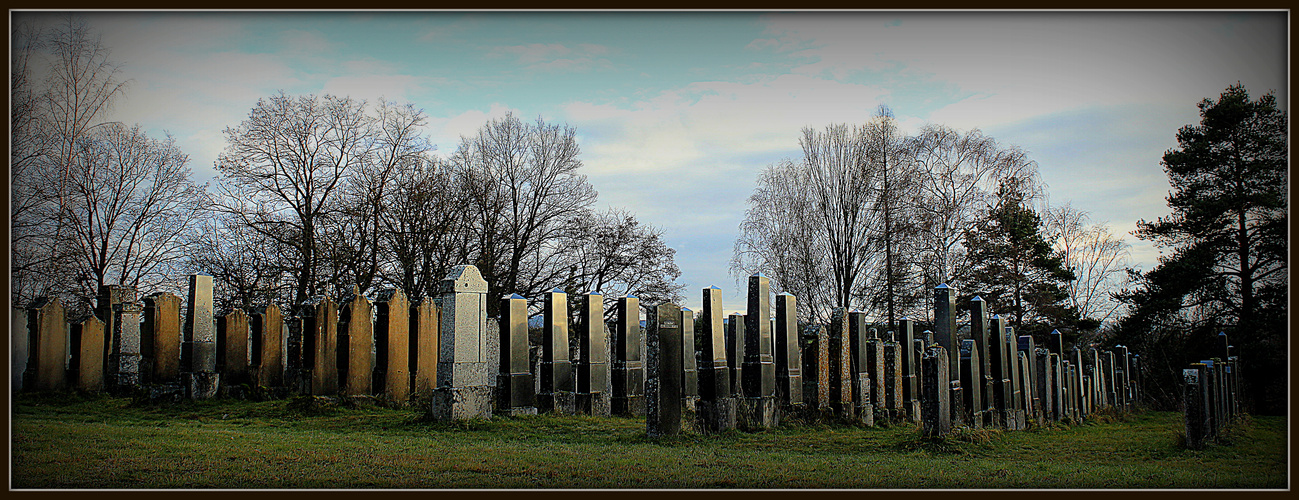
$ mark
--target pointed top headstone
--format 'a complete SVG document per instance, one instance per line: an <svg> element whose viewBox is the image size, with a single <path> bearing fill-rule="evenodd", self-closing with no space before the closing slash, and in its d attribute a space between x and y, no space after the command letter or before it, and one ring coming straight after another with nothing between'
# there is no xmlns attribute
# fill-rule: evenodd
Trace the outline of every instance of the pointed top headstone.
<svg viewBox="0 0 1299 500"><path fill-rule="evenodd" d="M603 296L603 292L596 290L598 291L590 291L586 292L586 295L595 296Z"/></svg>
<svg viewBox="0 0 1299 500"><path fill-rule="evenodd" d="M1000 319L1000 315L994 313L990 318L990 319L995 320Z"/></svg>
<svg viewBox="0 0 1299 500"><path fill-rule="evenodd" d="M508 298L512 300L517 299L524 299L524 297L516 293L512 293Z"/></svg>
<svg viewBox="0 0 1299 500"><path fill-rule="evenodd" d="M981 302L985 300L981 298L982 297L975 295L971 300L972 302L976 301L980 301Z"/></svg>
<svg viewBox="0 0 1299 500"><path fill-rule="evenodd" d="M632 294L628 293L629 294L625 295L625 298L630 299L637 299L638 297Z"/></svg>
<svg viewBox="0 0 1299 500"><path fill-rule="evenodd" d="M1053 329L1051 333L1051 335L1058 335L1062 334L1057 330L1059 329Z"/></svg>
<svg viewBox="0 0 1299 500"><path fill-rule="evenodd" d="M565 293L564 291L557 287L550 292L553 293Z"/></svg>
<svg viewBox="0 0 1299 500"><path fill-rule="evenodd" d="M681 307L680 310L684 312L693 312L692 310L686 307Z"/></svg>
<svg viewBox="0 0 1299 500"><path fill-rule="evenodd" d="M720 287L718 287L714 285L711 285L707 288L710 289L720 290Z"/></svg>
<svg viewBox="0 0 1299 500"><path fill-rule="evenodd" d="M782 292L776 295L779 296L791 296L793 295L787 292Z"/></svg>
<svg viewBox="0 0 1299 500"><path fill-rule="evenodd" d="M935 287L935 288L940 289L946 289L950 288L947 284L943 283Z"/></svg>
<svg viewBox="0 0 1299 500"><path fill-rule="evenodd" d="M1226 336L1225 332L1221 332L1217 335L1222 336Z"/></svg>
<svg viewBox="0 0 1299 500"><path fill-rule="evenodd" d="M760 271L752 275L752 277L767 277Z"/></svg>

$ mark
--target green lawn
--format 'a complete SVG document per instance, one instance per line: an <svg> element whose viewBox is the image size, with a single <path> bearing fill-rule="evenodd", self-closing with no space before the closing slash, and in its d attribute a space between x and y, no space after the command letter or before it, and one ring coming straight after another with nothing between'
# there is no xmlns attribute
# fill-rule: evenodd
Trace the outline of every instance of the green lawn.
<svg viewBox="0 0 1299 500"><path fill-rule="evenodd" d="M1228 443L1215 444L1200 452L1180 447L1181 414L1152 412L1113 422L1015 432L960 432L940 442L924 441L915 427L865 428L826 425L786 426L768 432L688 435L656 442L646 438L644 419L535 416L455 423L425 422L415 410L374 407L313 406L306 401L214 401L168 405L133 404L129 399L22 395L14 401L12 433L12 488L821 488L1287 488L1285 417L1252 417L1231 430Z"/></svg>

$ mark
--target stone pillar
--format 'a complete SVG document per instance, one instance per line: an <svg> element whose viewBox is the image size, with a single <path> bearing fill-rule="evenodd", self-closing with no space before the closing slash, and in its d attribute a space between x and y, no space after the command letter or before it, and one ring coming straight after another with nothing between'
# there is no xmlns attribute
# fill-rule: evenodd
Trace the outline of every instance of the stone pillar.
<svg viewBox="0 0 1299 500"><path fill-rule="evenodd" d="M922 360L923 387L924 395L922 399L922 427L923 435L927 437L942 437L951 431L952 425L949 395L950 375L946 372L949 365L945 349L940 346L931 346L926 350Z"/></svg>
<svg viewBox="0 0 1299 500"><path fill-rule="evenodd" d="M804 376L803 392L806 404L812 414L821 417L832 412L830 393L831 377L828 330L822 325L812 325L803 331L803 341L801 345L805 348L801 356Z"/></svg>
<svg viewBox="0 0 1299 500"><path fill-rule="evenodd" d="M998 412L1004 406L1004 393L1000 384L1001 378L1000 363L1001 353L998 348L996 331L990 318L986 301L978 296L974 296L970 303L970 334L975 343L974 347L981 364L978 371L982 376L970 386L962 377L962 387L968 392L964 400L967 404L977 399L982 405L968 412L973 415L980 415L984 425L998 425ZM981 392L981 397L973 398L968 393ZM962 347L962 360L966 356Z"/></svg>
<svg viewBox="0 0 1299 500"><path fill-rule="evenodd" d="M76 346L78 365L76 387L79 391L90 392L104 391L104 383L103 364L99 361L103 360L104 342L104 323L92 315L81 322L72 326L71 336L74 340L73 344Z"/></svg>
<svg viewBox="0 0 1299 500"><path fill-rule="evenodd" d="M776 347L775 366L777 387L781 405L788 407L803 406L804 402L802 389L803 383L801 352L799 346L799 332L797 316L797 301L796 296L786 293L776 295L775 343Z"/></svg>
<svg viewBox="0 0 1299 500"><path fill-rule="evenodd" d="M13 305L11 309L11 391L15 393L24 389L24 376L27 370L28 361L31 354L29 346L31 340L28 330L28 323L27 310Z"/></svg>
<svg viewBox="0 0 1299 500"><path fill-rule="evenodd" d="M411 306L409 333L410 331L411 358L409 365L412 372L412 398L418 400L431 400L434 391L438 385L438 372L440 348L441 318L442 310L432 298L425 297Z"/></svg>
<svg viewBox="0 0 1299 500"><path fill-rule="evenodd" d="M382 392L386 402L399 404L409 401L411 392L411 334L410 303L406 296L400 289L392 288L380 291L374 303L375 313L374 334L376 358L375 383L374 392Z"/></svg>
<svg viewBox="0 0 1299 500"><path fill-rule="evenodd" d="M743 368L745 357L745 343L744 339L746 328L744 314L734 313L728 316L725 335L727 347L728 365L731 369L730 371L732 396L736 398L736 402L744 396L743 385Z"/></svg>
<svg viewBox="0 0 1299 500"><path fill-rule="evenodd" d="M681 315L680 326L682 334L682 363L681 392L685 408L692 411L699 396L699 390L698 365L696 357L694 328L694 311L681 306Z"/></svg>
<svg viewBox="0 0 1299 500"><path fill-rule="evenodd" d="M989 349L990 362L988 364L991 370L990 374L992 401L988 402L989 417L988 421L993 425L1000 428L1013 428L1010 421L1013 408L1010 380L1011 375L1010 366L1009 350L1003 338L1006 327L1006 320L1002 316L993 314L988 323Z"/></svg>
<svg viewBox="0 0 1299 500"><path fill-rule="evenodd" d="M32 302L28 309L28 324L27 329L30 335L28 371L26 378L31 380L31 389L38 391L53 391L65 389L66 383L66 370L69 346L65 309L57 297L41 297Z"/></svg>
<svg viewBox="0 0 1299 500"><path fill-rule="evenodd" d="M577 368L577 408L579 413L600 416L607 416L611 415L609 356L609 347L606 342L607 335L604 320L603 294L593 292L584 295L579 306L579 320L575 326L579 342L579 356Z"/></svg>
<svg viewBox="0 0 1299 500"><path fill-rule="evenodd" d="M905 349L893 339L893 332L889 332L889 340L883 343L884 362L885 402L890 421L897 421L906 418L907 414L904 408L903 399L903 384L901 355Z"/></svg>
<svg viewBox="0 0 1299 500"><path fill-rule="evenodd" d="M966 339L961 342L960 349L960 367L961 371L960 378L962 386L972 388L963 394L967 418L973 428L980 428L984 426L985 407L982 400L983 391L978 390L982 383L983 378L981 373L982 365L979 355L980 348L974 339Z"/></svg>
<svg viewBox="0 0 1299 500"><path fill-rule="evenodd" d="M212 277L204 275L189 275L187 310L181 348L181 376L187 396L192 399L207 399L215 396L220 384L220 377L216 370L216 337L212 291Z"/></svg>
<svg viewBox="0 0 1299 500"><path fill-rule="evenodd" d="M1034 390L1038 397L1039 407L1038 413L1040 426L1049 421L1054 420L1053 415L1054 401L1052 400L1053 392L1051 388L1051 374L1052 366L1047 349L1042 348L1036 348L1033 353L1034 359L1035 383Z"/></svg>
<svg viewBox="0 0 1299 500"><path fill-rule="evenodd" d="M144 357L142 364L142 372L148 375L146 382L168 384L177 382L180 373L181 331L180 308L181 300L178 296L168 293L155 293L144 298L144 323L142 327L142 349Z"/></svg>
<svg viewBox="0 0 1299 500"><path fill-rule="evenodd" d="M111 336L113 342L110 366L115 369L106 381L110 389L118 393L129 393L139 389L142 385L140 362L142 358L140 322L143 306L133 300L129 302L124 301L113 305L113 326L115 330Z"/></svg>
<svg viewBox="0 0 1299 500"><path fill-rule="evenodd" d="M537 397L537 404L539 412L553 412L563 415L571 415L575 413L575 404L576 382L569 357L568 318L567 295L558 288L545 295L543 315L544 319L542 340L543 346L540 378L541 390Z"/></svg>
<svg viewBox="0 0 1299 500"><path fill-rule="evenodd" d="M497 413L511 416L529 414L536 414L534 384L533 377L529 370L528 315L526 299L518 294L513 294L500 300L500 344L503 349L500 358L500 367L497 383Z"/></svg>
<svg viewBox="0 0 1299 500"><path fill-rule="evenodd" d="M115 323L116 319L115 307L122 303L131 303L136 301L136 291L134 287L118 285L101 285L97 291L96 304L94 312L105 324L105 348L102 361L104 365L105 383L106 388L111 391L116 391L116 381L119 368L116 364L119 358L117 349L118 343L115 337L119 329Z"/></svg>
<svg viewBox="0 0 1299 500"><path fill-rule="evenodd" d="M1129 352L1127 347L1122 345L1115 345L1117 368L1121 372L1117 377L1119 385L1120 399L1123 411L1131 411L1131 397L1130 390L1131 384L1129 376L1130 372L1129 357Z"/></svg>
<svg viewBox="0 0 1299 500"><path fill-rule="evenodd" d="M285 331L284 377L289 394L310 394L311 347L306 326L307 318L314 318L314 308L306 304L299 304L290 308L290 314L284 318Z"/></svg>
<svg viewBox="0 0 1299 500"><path fill-rule="evenodd" d="M869 400L871 407L871 418L862 420L868 425L874 425L874 420L877 415L883 420L887 421L890 417L886 409L886 388L884 378L884 356L882 343L875 328L870 328L864 343L867 363L865 365L867 376L863 385L871 387L869 397L862 400ZM866 412L862 411L859 416Z"/></svg>
<svg viewBox="0 0 1299 500"><path fill-rule="evenodd" d="M1065 413L1067 410L1067 402L1065 399L1065 392L1064 377L1066 374L1061 356L1054 352L1050 353L1051 375L1053 411L1053 420L1059 421L1065 418Z"/></svg>
<svg viewBox="0 0 1299 500"><path fill-rule="evenodd" d="M698 371L700 399L695 409L699 423L697 427L705 432L719 432L736 427L736 401L732 395L730 370L727 355L727 347L722 304L722 290L714 285L704 289L701 315L702 353L703 364Z"/></svg>
<svg viewBox="0 0 1299 500"><path fill-rule="evenodd" d="M934 311L935 317L934 332L934 341L941 346L950 358L947 373L955 381L959 375L958 359L955 355L959 347L957 333L956 308L955 304L957 291L945 284L940 284L935 288Z"/></svg>
<svg viewBox="0 0 1299 500"><path fill-rule="evenodd" d="M912 358L915 362L915 367L916 371L911 379L913 383L911 394L915 397L910 403L910 408L914 410L911 415L913 423L920 424L921 406L921 400L924 396L924 392L921 388L921 384L923 377L923 366L920 362L926 349L926 341L922 338L917 338L912 341L910 352Z"/></svg>
<svg viewBox="0 0 1299 500"><path fill-rule="evenodd" d="M868 425L874 425L875 408L874 404L877 400L873 395L874 390L872 376L874 358L867 335L865 312L851 311L848 314L848 340L850 347L850 359L852 387L852 396L855 406L853 413L858 420Z"/></svg>
<svg viewBox="0 0 1299 500"><path fill-rule="evenodd" d="M1183 399L1185 407L1185 443L1187 448L1199 450L1203 448L1208 435L1206 406L1207 390L1204 385L1205 365L1201 363L1192 363L1191 367L1183 370Z"/></svg>
<svg viewBox="0 0 1299 500"><path fill-rule="evenodd" d="M647 350L648 366L645 392L647 401L646 408L647 435L651 438L680 434L681 426L681 396L680 392L682 371L680 308L674 304L664 303L648 310L647 316Z"/></svg>
<svg viewBox="0 0 1299 500"><path fill-rule="evenodd" d="M639 299L631 294L618 299L618 316L615 331L614 349L612 410L613 414L623 416L634 416L645 415L646 405L644 393L645 375L641 347L642 343L642 331L639 318L640 312Z"/></svg>
<svg viewBox="0 0 1299 500"><path fill-rule="evenodd" d="M1037 372L1035 358L1036 345L1032 336L1022 335L1017 338L1017 349L1022 359L1021 364L1021 389L1024 393L1025 425L1030 419L1041 423L1039 392L1036 389Z"/></svg>
<svg viewBox="0 0 1299 500"><path fill-rule="evenodd" d="M902 398L906 416L912 423L919 423L919 401L918 368L920 356L914 346L915 337L914 322L906 316L898 321L899 334L898 341L901 354L902 378Z"/></svg>
<svg viewBox="0 0 1299 500"><path fill-rule="evenodd" d="M224 385L233 386L248 382L249 350L249 318L242 309L234 309L229 313L218 318L218 337L217 341L218 349L217 367Z"/></svg>
<svg viewBox="0 0 1299 500"><path fill-rule="evenodd" d="M1026 410L1023 398L1023 390L1018 351L1018 338L1013 327L1006 324L1006 319L1002 317L1000 322L994 323L997 329L993 332L997 334L998 344L1003 353L1008 397L1007 408L1008 415L1007 420L1009 428L1017 430L1026 428Z"/></svg>
<svg viewBox="0 0 1299 500"><path fill-rule="evenodd" d="M837 416L844 419L850 419L854 417L856 408L854 404L852 360L851 348L849 318L847 311L842 308L836 308L833 312L828 331L830 360L829 364L830 374L830 386L829 393L832 407Z"/></svg>
<svg viewBox="0 0 1299 500"><path fill-rule="evenodd" d="M1075 371L1074 380L1074 404L1078 419L1081 421L1087 413L1085 405L1086 401L1084 378L1085 374L1081 350L1075 347L1070 350L1070 357Z"/></svg>
<svg viewBox="0 0 1299 500"><path fill-rule="evenodd" d="M775 427L778 422L775 382L775 371L771 325L770 283L768 277L759 273L749 277L748 296L748 310L745 323L745 352L743 374L744 397L741 401L738 416L740 429L755 430Z"/></svg>
<svg viewBox="0 0 1299 500"><path fill-rule="evenodd" d="M282 313L280 308L274 304L269 304L260 312L251 315L251 324L255 347L253 352L257 359L254 373L257 385L267 388L284 386L285 359L284 350L284 337L285 327Z"/></svg>
<svg viewBox="0 0 1299 500"><path fill-rule="evenodd" d="M308 302L308 306L313 308L314 314L310 317L304 319L304 334L310 346L311 368L309 391L313 395L334 395L338 393L339 384L338 361L338 305L326 296Z"/></svg>
<svg viewBox="0 0 1299 500"><path fill-rule="evenodd" d="M495 332L496 324L487 321L486 306L487 284L476 267L471 265L461 265L453 268L439 286L441 319L438 365L437 387L434 392L430 415L436 420L490 418L492 414L494 385L499 364L499 332ZM566 341L559 346L566 354L568 346ZM572 409L570 396L568 410ZM571 376L568 380L571 388Z"/></svg>
<svg viewBox="0 0 1299 500"><path fill-rule="evenodd" d="M340 393L347 396L372 395L375 360L375 352L373 314L373 304L354 286L352 296L345 300L340 315L340 332L342 336L339 347L339 369L342 382Z"/></svg>
<svg viewBox="0 0 1299 500"><path fill-rule="evenodd" d="M1021 429L1027 429L1030 419L1035 419L1035 411L1036 405L1034 401L1033 380L1034 382L1032 367L1033 363L1030 357L1030 351L1016 351L1019 370L1019 384L1021 391L1021 402L1020 404L1023 409L1020 415L1019 424Z"/></svg>

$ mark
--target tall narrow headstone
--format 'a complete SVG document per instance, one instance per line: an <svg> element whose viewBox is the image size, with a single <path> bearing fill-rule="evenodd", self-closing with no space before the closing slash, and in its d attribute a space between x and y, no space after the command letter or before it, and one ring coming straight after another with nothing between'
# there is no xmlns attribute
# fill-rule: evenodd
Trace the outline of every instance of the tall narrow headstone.
<svg viewBox="0 0 1299 500"><path fill-rule="evenodd" d="M501 315L500 320L501 346L503 350L500 357L500 367L497 384L497 412L509 416L537 413L533 378L529 370L528 322L527 300L516 293L501 299L500 308Z"/></svg>
<svg viewBox="0 0 1299 500"><path fill-rule="evenodd" d="M340 316L341 323L340 330L345 336L346 342L340 342L339 365L343 382L340 393L349 396L369 395L373 393L373 384L375 357L373 314L373 304L354 287L352 295L344 302Z"/></svg>
<svg viewBox="0 0 1299 500"><path fill-rule="evenodd" d="M940 346L935 345L928 348L922 358L923 389L924 393L922 400L922 432L925 437L942 437L951 431L952 425L949 395L950 375L946 372L949 364L946 358L946 350Z"/></svg>
<svg viewBox="0 0 1299 500"><path fill-rule="evenodd" d="M956 291L946 284L940 284L935 288L934 311L935 316L934 331L934 341L942 347L950 358L947 374L955 380L959 375L959 370L956 364L960 361L956 355L958 348L956 309Z"/></svg>
<svg viewBox="0 0 1299 500"><path fill-rule="evenodd" d="M1026 415L1024 405L1022 400L1023 394L1018 353L1018 337L1015 333L1014 327L1008 325L1005 317L998 322L994 324L1000 350L1003 352L1004 380L1007 398L1006 407L1008 428L1017 430L1025 428Z"/></svg>
<svg viewBox="0 0 1299 500"><path fill-rule="evenodd" d="M283 317L285 338L284 365L284 378L289 394L310 394L309 388L312 350L313 345L310 341L307 326L308 318L314 318L314 307L304 303L289 307L289 314Z"/></svg>
<svg viewBox="0 0 1299 500"><path fill-rule="evenodd" d="M804 379L803 390L805 403L815 416L820 417L832 412L830 393L831 378L829 341L827 328L822 325L812 325L804 330L802 345L804 349L802 355Z"/></svg>
<svg viewBox="0 0 1299 500"><path fill-rule="evenodd" d="M1070 356L1076 373L1074 383L1074 404L1078 418L1081 419L1086 415L1085 399L1084 369L1082 351L1075 346L1070 352Z"/></svg>
<svg viewBox="0 0 1299 500"><path fill-rule="evenodd" d="M1035 379L1034 391L1038 398L1039 408L1038 413L1040 425L1044 425L1048 422L1054 420L1053 415L1054 401L1052 400L1053 394L1050 383L1052 367L1047 348L1036 348L1033 352Z"/></svg>
<svg viewBox="0 0 1299 500"><path fill-rule="evenodd" d="M748 296L748 308L745 324L745 352L743 376L745 398L741 400L738 418L740 427L744 429L772 428L777 425L778 420L775 383L775 371L771 325L770 279L760 273L749 277Z"/></svg>
<svg viewBox="0 0 1299 500"><path fill-rule="evenodd" d="M256 384L262 387L280 387L284 385L285 360L284 345L284 334L285 328L281 310L276 304L268 304L262 312L253 314L251 319L253 335L257 340Z"/></svg>
<svg viewBox="0 0 1299 500"><path fill-rule="evenodd" d="M218 369L222 375L222 383L226 385L236 385L248 382L249 350L249 322L248 317L242 309L235 309L218 319Z"/></svg>
<svg viewBox="0 0 1299 500"><path fill-rule="evenodd" d="M430 415L436 420L457 420L475 418L490 418L492 414L494 386L499 365L499 333L493 330L499 326L487 321L487 284L476 267L471 265L461 265L453 268L439 286L441 319L438 365L438 386L434 391ZM567 350L567 341L561 347Z"/></svg>
<svg viewBox="0 0 1299 500"><path fill-rule="evenodd" d="M136 301L137 290L133 286L111 285L102 285L97 289L96 303L94 314L100 318L105 324L105 348L102 361L104 365L105 385L108 390L114 391L119 368L117 364L119 357L117 349L118 341L114 338L119 329L116 323L116 306L122 303L130 303Z"/></svg>
<svg viewBox="0 0 1299 500"><path fill-rule="evenodd" d="M308 302L308 306L314 308L314 315L304 322L307 329L305 335L310 337L311 347L311 371L310 394L315 395L334 395L338 393L339 381L337 361L338 343L338 305L327 297L320 297Z"/></svg>
<svg viewBox="0 0 1299 500"><path fill-rule="evenodd" d="M848 338L851 354L851 361L852 397L855 404L853 413L860 421L873 426L876 399L873 394L874 390L872 375L874 357L870 346L867 331L866 313L859 311L849 311L848 316Z"/></svg>
<svg viewBox="0 0 1299 500"><path fill-rule="evenodd" d="M1023 387L1026 392L1026 418L1042 423L1041 404L1041 397L1037 387L1037 379L1038 375L1036 359L1036 347L1033 337L1028 335L1020 335L1017 340L1017 347L1020 353L1024 356L1025 360L1021 375L1023 382Z"/></svg>
<svg viewBox="0 0 1299 500"><path fill-rule="evenodd" d="M647 350L648 366L645 392L647 400L647 435L652 438L679 434L681 427L681 406L680 379L682 375L680 308L674 304L664 303L650 309L647 314Z"/></svg>
<svg viewBox="0 0 1299 500"><path fill-rule="evenodd" d="M30 355L29 346L30 342L28 326L27 310L14 305L11 309L11 391L16 392L24 389L24 377Z"/></svg>
<svg viewBox="0 0 1299 500"><path fill-rule="evenodd" d="M1067 409L1064 390L1064 378L1065 374L1063 362L1060 355L1052 351L1049 356L1051 385L1053 412L1053 420L1059 421L1065 418L1065 412Z"/></svg>
<svg viewBox="0 0 1299 500"><path fill-rule="evenodd" d="M1205 365L1201 363L1192 363L1191 367L1183 370L1183 399L1185 407L1184 415L1185 421L1185 442L1188 449L1203 449L1208 434L1206 409L1207 390L1204 386Z"/></svg>
<svg viewBox="0 0 1299 500"><path fill-rule="evenodd" d="M646 410L644 395L645 374L641 348L643 341L639 317L640 313L639 299L631 294L618 299L617 320L615 331L614 351L612 412L616 415L625 416L633 416L644 415Z"/></svg>
<svg viewBox="0 0 1299 500"><path fill-rule="evenodd" d="M411 306L409 332L412 358L409 363L412 374L412 400L431 400L434 391L438 385L438 377L442 310L432 298L424 297Z"/></svg>
<svg viewBox="0 0 1299 500"><path fill-rule="evenodd" d="M32 302L28 309L28 329L31 340L29 350L31 354L28 364L29 377L32 381L31 388L38 391L54 391L63 389L66 384L66 370L69 347L65 308L56 297L41 297Z"/></svg>
<svg viewBox="0 0 1299 500"><path fill-rule="evenodd" d="M961 381L963 387L971 387L973 390L965 391L963 395L965 399L964 404L967 415L967 420L975 428L982 428L985 422L984 415L986 411L982 401L983 391L977 390L982 384L983 378L981 372L983 366L979 358L979 346L975 339L966 339L961 342L960 353Z"/></svg>
<svg viewBox="0 0 1299 500"><path fill-rule="evenodd" d="M776 327L775 332L776 350L775 365L778 390L782 405L791 406L800 406L804 404L802 386L801 353L798 345L799 331L796 311L797 301L796 296L786 293L776 295Z"/></svg>
<svg viewBox="0 0 1299 500"><path fill-rule="evenodd" d="M1011 428L1011 416L1013 409L1011 382L1011 360L1008 347L1003 338L1007 323L1004 317L994 314L989 321L989 355L991 359L988 365L991 370L992 400L989 405L990 416L988 420L998 427L1003 428Z"/></svg>
<svg viewBox="0 0 1299 500"><path fill-rule="evenodd" d="M992 321L989 317L987 301L976 295L970 301L970 332L980 363L979 371L981 378L972 386L965 385L964 378L962 383L967 391L965 401L971 403L974 399L968 393L981 392L979 400L982 406L971 412L980 414L986 426L994 423L998 402L1004 397L998 384L1001 374L999 369L1000 351L996 342L997 338Z"/></svg>
<svg viewBox="0 0 1299 500"><path fill-rule="evenodd" d="M920 410L921 400L925 394L921 389L921 384L924 375L923 370L923 365L919 362L923 356L926 349L926 341L922 338L917 338L912 341L912 347L910 351L912 358L916 363L915 367L916 372L912 380L914 381L912 394L914 397L910 404L914 411L911 415L913 423L920 423Z"/></svg>
<svg viewBox="0 0 1299 500"><path fill-rule="evenodd" d="M149 375L148 383L176 383L180 372L180 350L181 340L180 307L181 301L179 297L173 294L160 292L144 297L144 323L142 327L142 349L144 356L142 370Z"/></svg>
<svg viewBox="0 0 1299 500"><path fill-rule="evenodd" d="M698 364L696 359L694 326L694 312L682 306L680 326L682 333L682 364L683 374L681 378L683 401L688 401L686 408L692 411L699 396Z"/></svg>
<svg viewBox="0 0 1299 500"><path fill-rule="evenodd" d="M411 389L411 372L410 368L411 348L410 315L411 307L406 295L399 289L391 288L380 291L374 304L375 314L374 332L376 360L375 392L382 392L384 399L390 403L404 403L410 399Z"/></svg>
<svg viewBox="0 0 1299 500"><path fill-rule="evenodd" d="M1020 428L1024 429L1028 427L1028 423L1030 419L1034 419L1034 410L1035 406L1034 399L1032 371L1032 363L1029 352L1024 351L1016 351L1019 370L1019 385L1021 389L1021 407L1023 408L1019 422Z"/></svg>
<svg viewBox="0 0 1299 500"><path fill-rule="evenodd" d="M898 338L902 367L902 399L907 418L914 423L919 423L919 366L920 352L914 347L915 343L914 321L907 317L903 317L898 321L899 334Z"/></svg>
<svg viewBox="0 0 1299 500"><path fill-rule="evenodd" d="M743 397L743 368L745 357L745 343L744 338L746 329L745 324L745 315L738 313L734 313L728 316L725 333L727 346L728 365L730 369L732 396L738 398Z"/></svg>
<svg viewBox="0 0 1299 500"><path fill-rule="evenodd" d="M101 300L101 306L107 307L112 319L107 324L105 349L109 349L105 384L110 391L121 393L129 392L140 387L143 382L140 367L142 356L140 320L143 307L136 300L136 291L134 287L122 286L101 287L101 295L107 288L109 299L106 303Z"/></svg>
<svg viewBox="0 0 1299 500"><path fill-rule="evenodd" d="M104 382L103 365L100 361L104 350L104 323L92 315L80 323L73 325L72 336L76 339L78 366L76 388L81 391L88 392L98 392L104 390Z"/></svg>
<svg viewBox="0 0 1299 500"><path fill-rule="evenodd" d="M862 400L869 401L871 417L861 419L868 425L874 425L874 419L878 416L882 421L890 418L886 408L886 387L884 377L884 364L883 345L875 328L869 328L866 339L862 342L865 347L866 361L865 365L866 377L863 381L863 385L870 388L869 396L864 396ZM863 416L867 412L859 404L859 416Z"/></svg>
<svg viewBox="0 0 1299 500"><path fill-rule="evenodd" d="M1127 347L1122 345L1115 345L1115 353L1116 369L1119 373L1117 375L1118 388L1117 389L1120 395L1120 403L1124 411L1131 411L1131 398L1130 389L1131 385L1129 376L1130 372L1129 359L1129 352Z"/></svg>
<svg viewBox="0 0 1299 500"><path fill-rule="evenodd" d="M723 313L722 312L722 290L714 285L703 289L703 304L701 313L702 355L703 364L698 371L700 399L696 407L697 416L700 423L699 428L706 432L718 432L736 427L736 403L732 395L730 370L727 355L727 347Z"/></svg>
<svg viewBox="0 0 1299 500"><path fill-rule="evenodd" d="M580 346L577 367L577 384L576 405L579 413L601 416L611 415L610 367L608 360L609 349L606 343L606 329L604 321L603 295L599 293L589 293L582 296L579 306L579 317L575 326Z"/></svg>
<svg viewBox="0 0 1299 500"><path fill-rule="evenodd" d="M219 375L216 371L216 336L212 292L213 288L211 276L201 275L189 275L187 310L181 348L181 369L187 394L193 399L207 399L215 396L220 384Z"/></svg>
<svg viewBox="0 0 1299 500"><path fill-rule="evenodd" d="M885 389L884 398L889 420L893 421L905 419L907 415L903 405L903 383L901 353L906 350L894 340L893 332L889 332L889 338L883 344L884 364L884 381Z"/></svg>
<svg viewBox="0 0 1299 500"><path fill-rule="evenodd" d="M556 289L545 294L543 317L543 346L541 372L541 391L537 396L538 411L570 415L575 413L575 404L576 382L569 357L568 317L567 294L560 290Z"/></svg>
<svg viewBox="0 0 1299 500"><path fill-rule="evenodd" d="M832 406L836 415L841 418L850 419L854 417L856 408L854 404L852 360L849 319L849 313L844 308L836 308L832 313L831 321L828 330L830 358L830 388L829 392Z"/></svg>

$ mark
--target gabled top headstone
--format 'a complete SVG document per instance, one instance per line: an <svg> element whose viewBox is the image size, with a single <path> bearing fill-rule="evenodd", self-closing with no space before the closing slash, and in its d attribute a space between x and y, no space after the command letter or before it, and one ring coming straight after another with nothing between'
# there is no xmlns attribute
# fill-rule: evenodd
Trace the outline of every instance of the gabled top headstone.
<svg viewBox="0 0 1299 500"><path fill-rule="evenodd" d="M476 267L471 265L460 265L453 268L439 285L439 293L487 293L487 284Z"/></svg>

